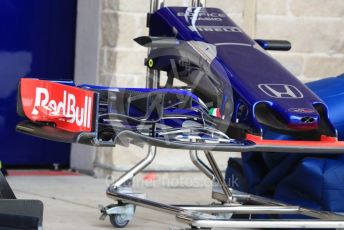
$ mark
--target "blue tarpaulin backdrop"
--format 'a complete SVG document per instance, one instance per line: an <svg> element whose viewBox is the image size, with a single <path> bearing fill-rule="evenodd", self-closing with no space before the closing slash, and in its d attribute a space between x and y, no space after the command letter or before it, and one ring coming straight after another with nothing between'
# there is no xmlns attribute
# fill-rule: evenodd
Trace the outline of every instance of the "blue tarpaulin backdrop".
<svg viewBox="0 0 344 230"><path fill-rule="evenodd" d="M37 77L49 79L73 79L76 18L76 0L0 0L0 7L0 123L0 159L4 164L19 165L45 165L55 163L69 165L70 145L47 141L16 133L15 126L21 119L16 114L16 103L17 85L20 78L24 76L31 77Z"/></svg>

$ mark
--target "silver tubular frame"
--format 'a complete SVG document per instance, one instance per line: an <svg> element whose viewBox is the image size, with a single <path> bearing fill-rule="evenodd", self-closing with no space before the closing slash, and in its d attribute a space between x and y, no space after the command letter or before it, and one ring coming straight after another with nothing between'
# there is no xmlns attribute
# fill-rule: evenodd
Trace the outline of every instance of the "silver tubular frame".
<svg viewBox="0 0 344 230"><path fill-rule="evenodd" d="M124 174L111 185L110 185L109 189L113 190L114 189L120 188L122 186L136 175L143 170L152 163L155 158L156 154L156 147L150 146L149 147L149 148L147 156L133 167Z"/></svg>
<svg viewBox="0 0 344 230"><path fill-rule="evenodd" d="M235 214L260 214L263 212L266 214L273 214L277 211L281 214L293 214L298 212L299 211L299 207L295 206L288 206L284 207L276 206L258 206L250 205L242 206L238 204L239 205L234 205L226 206L222 205L209 207L210 206L203 206L199 205L195 206L189 205L191 206L184 206L176 205L174 206L179 207L187 210L194 211L209 213L214 213L212 212L221 213L227 213L229 212Z"/></svg>
<svg viewBox="0 0 344 230"><path fill-rule="evenodd" d="M195 150L190 150L189 152L190 158L193 164L202 172L211 180L214 180L214 174L212 170L198 157L198 152Z"/></svg>
<svg viewBox="0 0 344 230"><path fill-rule="evenodd" d="M140 162L117 180L107 191L107 196L124 204L131 204L161 212L175 216L177 221L199 229L209 229L218 227L225 228L319 228L344 228L344 216L333 213L317 211L304 208L297 206L291 206L274 200L237 191L223 186L225 183L222 175L211 152L204 152L212 169L209 169L206 165L198 156L196 151L190 151L190 157L193 163L210 179L220 184L222 190L223 196L228 198L226 202L219 198L222 204L200 205L170 205L157 202L136 196L135 193L127 193L121 190L119 186L124 184L151 163L153 162L156 154L156 148L151 146L149 154ZM253 214L284 215L300 215L307 216L308 218L296 220L294 219L287 219L283 220L277 219L250 219ZM244 214L248 215L247 220L231 218L233 214ZM311 221L308 217L317 218Z"/></svg>
<svg viewBox="0 0 344 230"><path fill-rule="evenodd" d="M243 220L238 221L232 220L233 221L213 220L196 220L191 223L192 226L200 228L246 228L273 228L271 229L280 228L288 229L293 228L312 228L316 229L339 228L344 228L344 221L321 221L305 220L301 221L295 220L282 221L276 220L263 220L251 221L253 220L241 221Z"/></svg>
<svg viewBox="0 0 344 230"><path fill-rule="evenodd" d="M157 148L153 146L149 146L148 153L146 157L116 180L108 189L106 193L108 197L117 201L123 205L131 204L161 212L175 216L177 221L184 223L196 229L209 229L217 227L228 228L329 228L344 228L344 216L332 213L312 210L296 206L292 206L274 200L237 191L228 187L212 153L209 151L203 151L209 163L210 167L199 158L197 151L193 150L189 151L190 158L193 164L213 182L213 198L221 203L208 205L169 205L149 200L139 196L125 189L126 183L152 163L156 156ZM308 217L304 219L252 219L252 214L286 215L293 214L302 215ZM150 88L159 88L160 72L156 70L147 69L147 78L146 85ZM150 12L153 13L165 4L163 0L151 0ZM191 7L205 7L205 0L191 0ZM246 219L235 219L234 214L243 214L248 215ZM310 217L316 219L308 219Z"/></svg>
<svg viewBox="0 0 344 230"><path fill-rule="evenodd" d="M225 196L225 200L223 200L224 202L229 203L233 200L232 193L226 183L221 171L218 166L215 160L215 159L210 151L204 151L204 152L211 167L213 171L216 182L221 186L223 193Z"/></svg>
<svg viewBox="0 0 344 230"><path fill-rule="evenodd" d="M165 3L165 1L163 0L151 0L150 3L150 13L153 13L163 7L164 7Z"/></svg>
<svg viewBox="0 0 344 230"><path fill-rule="evenodd" d="M206 0L192 0L192 7L205 7L206 5Z"/></svg>

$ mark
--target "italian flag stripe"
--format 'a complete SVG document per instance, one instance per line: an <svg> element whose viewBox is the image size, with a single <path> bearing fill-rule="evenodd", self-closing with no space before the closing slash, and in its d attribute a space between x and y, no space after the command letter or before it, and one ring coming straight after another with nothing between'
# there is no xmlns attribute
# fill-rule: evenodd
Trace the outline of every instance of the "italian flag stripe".
<svg viewBox="0 0 344 230"><path fill-rule="evenodd" d="M214 116L212 117L220 118L221 120L222 116L220 112L220 109L218 108L211 108L209 111L209 115Z"/></svg>

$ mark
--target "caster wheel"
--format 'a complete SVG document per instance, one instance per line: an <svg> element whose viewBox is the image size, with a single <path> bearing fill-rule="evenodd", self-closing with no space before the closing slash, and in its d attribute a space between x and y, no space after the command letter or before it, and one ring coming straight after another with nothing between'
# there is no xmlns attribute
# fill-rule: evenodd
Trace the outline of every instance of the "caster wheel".
<svg viewBox="0 0 344 230"><path fill-rule="evenodd" d="M116 228L123 228L127 226L129 222L130 221L126 219L124 215L118 214L111 214L110 216L109 214L110 223Z"/></svg>

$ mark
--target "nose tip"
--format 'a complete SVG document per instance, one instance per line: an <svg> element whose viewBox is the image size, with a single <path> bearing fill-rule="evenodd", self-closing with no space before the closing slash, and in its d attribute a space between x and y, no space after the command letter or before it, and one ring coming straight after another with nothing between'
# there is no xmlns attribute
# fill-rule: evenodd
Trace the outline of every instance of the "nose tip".
<svg viewBox="0 0 344 230"><path fill-rule="evenodd" d="M313 123L317 120L313 117L305 116L307 117L302 117L301 120L302 123L307 124Z"/></svg>
<svg viewBox="0 0 344 230"><path fill-rule="evenodd" d="M294 115L296 114L294 114L289 117L290 118L289 123L289 127L295 129L308 130L312 130L318 128L318 123L319 119L317 115L315 114L309 114L305 115L305 114L300 116L300 114Z"/></svg>

